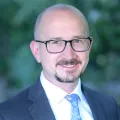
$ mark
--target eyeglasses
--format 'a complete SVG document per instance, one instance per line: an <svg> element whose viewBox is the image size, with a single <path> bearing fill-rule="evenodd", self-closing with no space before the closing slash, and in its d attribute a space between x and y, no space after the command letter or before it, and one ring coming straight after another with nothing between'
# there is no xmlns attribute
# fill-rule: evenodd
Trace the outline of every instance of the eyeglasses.
<svg viewBox="0 0 120 120"><path fill-rule="evenodd" d="M46 41L34 40L37 42L44 43L46 46L46 48L48 52L53 54L58 53L60 53L64 51L67 44L67 43L71 43L70 44L72 48L75 52L84 52L88 50L89 50L91 44L92 38L93 37L89 37L85 38L76 38L68 41L64 40L50 40Z"/></svg>

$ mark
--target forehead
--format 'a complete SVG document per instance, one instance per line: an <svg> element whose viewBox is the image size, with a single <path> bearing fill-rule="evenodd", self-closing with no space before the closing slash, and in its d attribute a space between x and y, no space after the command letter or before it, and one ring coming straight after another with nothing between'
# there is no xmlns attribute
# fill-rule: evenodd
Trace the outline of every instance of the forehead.
<svg viewBox="0 0 120 120"><path fill-rule="evenodd" d="M77 32L82 32L80 33L85 32L87 33L88 27L87 23L83 15L82 14L71 10L65 9L66 10L56 9L58 10L54 10L48 11L42 15L42 17L41 18L37 20L37 23L35 31L35 37L37 37L37 40L41 35L41 37L46 34L47 35L51 34L56 35L55 37L60 37L66 33L64 32L69 32L69 34L74 33L72 32L76 32L76 34L76 35L73 36L78 36L78 33ZM51 36L53 37L55 36Z"/></svg>

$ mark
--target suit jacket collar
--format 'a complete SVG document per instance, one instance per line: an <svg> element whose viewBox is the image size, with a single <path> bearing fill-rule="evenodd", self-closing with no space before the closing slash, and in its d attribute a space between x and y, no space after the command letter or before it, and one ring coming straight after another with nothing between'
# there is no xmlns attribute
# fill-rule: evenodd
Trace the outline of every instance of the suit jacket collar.
<svg viewBox="0 0 120 120"><path fill-rule="evenodd" d="M98 93L86 87L82 84L82 88L81 88L83 92L83 93L85 96L89 105L93 115L94 120L106 120L105 115L105 114L102 109L102 107L97 100L99 99L95 97L95 94L99 94Z"/></svg>
<svg viewBox="0 0 120 120"><path fill-rule="evenodd" d="M28 99L32 101L32 103L28 109L34 120L55 120L55 118L49 103L48 99L42 86L40 82L40 81L39 77L37 81L32 87L30 87L28 95ZM94 119L95 120L106 120L104 113L101 108L100 104L99 103L95 97L94 91L90 90L92 89L86 88L82 83L81 87L82 91L85 96L87 100L93 115Z"/></svg>
<svg viewBox="0 0 120 120"><path fill-rule="evenodd" d="M30 89L28 95L28 99L32 101L33 102L28 109L30 113L34 120L55 120L55 118L51 108L48 100L44 90L40 82L39 77L37 81Z"/></svg>

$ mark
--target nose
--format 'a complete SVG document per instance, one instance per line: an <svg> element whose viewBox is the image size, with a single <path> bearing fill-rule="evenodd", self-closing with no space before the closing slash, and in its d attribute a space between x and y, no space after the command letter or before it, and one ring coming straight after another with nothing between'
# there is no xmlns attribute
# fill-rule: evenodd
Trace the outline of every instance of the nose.
<svg viewBox="0 0 120 120"><path fill-rule="evenodd" d="M75 52L72 48L71 44L69 43L67 43L65 48L63 52L64 56L68 59L70 59L74 57L75 53Z"/></svg>

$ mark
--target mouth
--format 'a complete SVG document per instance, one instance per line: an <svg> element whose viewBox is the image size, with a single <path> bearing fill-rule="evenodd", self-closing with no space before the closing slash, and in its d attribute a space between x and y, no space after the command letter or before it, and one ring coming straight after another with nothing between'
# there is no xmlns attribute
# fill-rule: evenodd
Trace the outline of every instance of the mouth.
<svg viewBox="0 0 120 120"><path fill-rule="evenodd" d="M58 65L60 69L61 67L62 71L70 72L74 72L79 68L80 64L81 63L77 63L75 64L69 64L65 65L67 64L62 65Z"/></svg>
<svg viewBox="0 0 120 120"><path fill-rule="evenodd" d="M78 64L74 64L70 65L71 64L67 65L61 65L62 67L67 68L72 68L76 66Z"/></svg>

